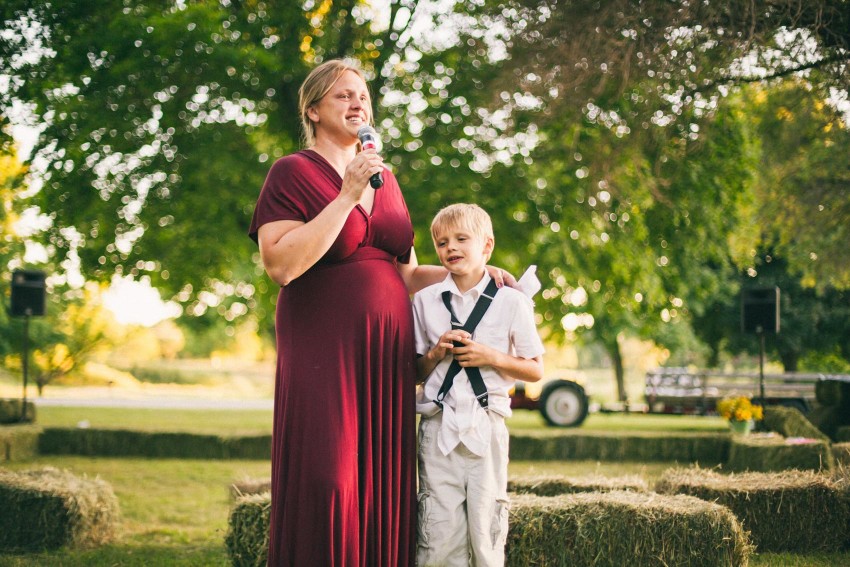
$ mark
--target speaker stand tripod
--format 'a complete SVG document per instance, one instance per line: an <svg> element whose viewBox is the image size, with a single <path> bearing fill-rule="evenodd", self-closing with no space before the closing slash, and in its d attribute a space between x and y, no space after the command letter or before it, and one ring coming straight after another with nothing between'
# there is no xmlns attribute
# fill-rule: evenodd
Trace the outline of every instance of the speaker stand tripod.
<svg viewBox="0 0 850 567"><path fill-rule="evenodd" d="M21 410L21 422L26 422L27 418L27 398L29 355L29 325L31 314L29 309L27 309L25 315L24 322L23 345L22 360L23 382L23 392Z"/></svg>

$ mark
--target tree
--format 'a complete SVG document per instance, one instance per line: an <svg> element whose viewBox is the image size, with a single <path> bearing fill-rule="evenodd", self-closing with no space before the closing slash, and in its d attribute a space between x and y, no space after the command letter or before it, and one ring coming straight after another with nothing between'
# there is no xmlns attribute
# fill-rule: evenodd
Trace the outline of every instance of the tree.
<svg viewBox="0 0 850 567"><path fill-rule="evenodd" d="M695 330L715 352L714 367L720 360L720 352L758 354L759 342L756 334L743 332L741 322L741 302L739 289L762 287L778 287L780 291L780 330L779 334L765 333L766 355L778 358L786 372L800 371L800 361L808 358L825 359L831 356L850 361L850 324L850 297L848 292L829 287L817 288L803 286L801 274L791 271L788 262L769 251L759 253L751 266L739 274L736 292L719 298L714 304L696 319ZM822 368L818 372L828 371Z"/></svg>
<svg viewBox="0 0 850 567"><path fill-rule="evenodd" d="M737 85L812 70L806 80L822 89L847 87L847 3L841 0L750 2L655 3L515 0L505 3L456 3L454 11L434 10L429 2L391 1L386 15L370 10L367 1L306 2L281 5L249 2L195 3L111 2L93 7L76 0L53 6L22 0L9 0L1 10L10 33L0 37L0 68L13 78L3 106L16 99L28 104L47 126L36 147L36 161L44 161L44 185L34 200L54 221L44 238L60 258L77 251L85 276L106 281L115 273L147 277L197 315L207 311L204 294L212 292L220 315L253 312L270 320L274 289L259 271L257 251L243 233L269 161L298 147L296 89L312 64L329 57L350 56L360 59L372 78L386 154L406 191L420 243L429 241L425 228L436 208L449 201L474 200L492 212L499 241L494 260L515 271L534 261L544 269L547 295L542 302L544 331L558 337L582 290L587 294L585 314L594 316L593 330L616 361L621 333L656 337L664 320L698 312L735 272L730 266L746 245L728 251L727 244L748 241L737 229L738 210L750 197L751 136L741 121L738 98L723 99ZM424 261L431 259L428 246L418 246Z"/></svg>
<svg viewBox="0 0 850 567"><path fill-rule="evenodd" d="M19 352L21 342L20 335L12 333L12 327L7 309L11 298L5 291L10 289L11 283L11 277L7 275L7 268L14 260L23 258L24 246L24 241L17 233L16 226L19 218L14 196L22 191L26 169L18 160L12 145L6 145L0 151L0 265L3 269L0 273L0 283L4 292L2 296L2 308L0 308L0 358L13 352Z"/></svg>

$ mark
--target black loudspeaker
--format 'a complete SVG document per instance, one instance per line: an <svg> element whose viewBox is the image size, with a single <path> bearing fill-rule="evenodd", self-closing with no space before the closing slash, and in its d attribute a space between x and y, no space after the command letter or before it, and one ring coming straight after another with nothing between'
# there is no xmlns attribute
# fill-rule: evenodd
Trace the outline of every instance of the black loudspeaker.
<svg viewBox="0 0 850 567"><path fill-rule="evenodd" d="M45 316L45 275L42 271L30 270L15 270L12 275L11 296L11 306L10 315L14 317L31 316Z"/></svg>
<svg viewBox="0 0 850 567"><path fill-rule="evenodd" d="M741 297L741 328L743 333L780 333L780 305L779 301L780 291L778 287L742 289Z"/></svg>

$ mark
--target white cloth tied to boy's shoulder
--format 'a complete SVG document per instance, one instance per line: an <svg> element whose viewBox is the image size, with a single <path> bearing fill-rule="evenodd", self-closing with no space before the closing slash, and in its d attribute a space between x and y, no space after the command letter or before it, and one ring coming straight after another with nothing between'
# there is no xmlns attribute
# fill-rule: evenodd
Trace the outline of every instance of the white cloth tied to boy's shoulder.
<svg viewBox="0 0 850 567"><path fill-rule="evenodd" d="M496 294L492 303L473 334L472 340L509 354L529 359L543 354L544 348L537 332L531 298L541 288L532 265L520 279L517 288L502 287ZM490 417L477 401L464 369L455 377L453 386L443 401L442 425L437 440L441 453L448 455L460 442L477 455L483 455L488 449L491 437ZM419 291L414 297L414 309L416 352L423 355L436 345L441 335L451 327L451 317L442 300L442 292L451 291L452 306L461 322L465 322L491 278L486 274L480 283L461 295L450 274L445 280ZM485 366L479 368L488 391L489 410L507 418L511 414L509 393L516 381L501 374L491 367ZM418 413L427 418L441 410L433 401L437 395L453 358L450 354L440 362L417 390L416 404Z"/></svg>

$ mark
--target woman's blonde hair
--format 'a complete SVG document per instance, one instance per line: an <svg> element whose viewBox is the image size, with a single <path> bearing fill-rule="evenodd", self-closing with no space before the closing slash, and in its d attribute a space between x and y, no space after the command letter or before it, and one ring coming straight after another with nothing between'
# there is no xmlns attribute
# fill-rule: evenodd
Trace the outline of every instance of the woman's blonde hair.
<svg viewBox="0 0 850 567"><path fill-rule="evenodd" d="M323 98L346 71L353 71L368 84L362 71L352 63L338 59L334 59L323 63L312 70L299 88L299 109L303 132L303 136L305 147L311 147L315 142L315 125L308 115L308 110ZM372 122L372 114L370 110L369 117L370 125Z"/></svg>
<svg viewBox="0 0 850 567"><path fill-rule="evenodd" d="M494 239L494 235L491 218L485 210L474 204L458 203L443 208L436 214L431 224L431 231L432 239L436 241L439 234L451 228L462 228L483 239Z"/></svg>

